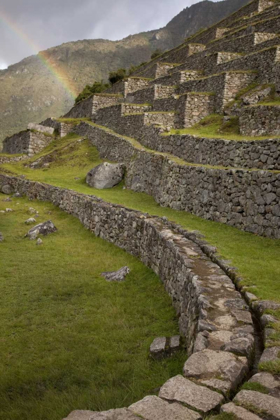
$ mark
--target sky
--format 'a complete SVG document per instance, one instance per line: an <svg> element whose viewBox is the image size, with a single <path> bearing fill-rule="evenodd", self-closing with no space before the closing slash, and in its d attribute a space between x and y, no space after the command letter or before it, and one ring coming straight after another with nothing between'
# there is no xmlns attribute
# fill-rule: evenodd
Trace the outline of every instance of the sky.
<svg viewBox="0 0 280 420"><path fill-rule="evenodd" d="M176 15L185 8L190 6L200 0L0 0L0 70L40 51L66 42L87 39L103 38L113 40L118 40L132 34L153 29L157 29L164 26Z"/></svg>

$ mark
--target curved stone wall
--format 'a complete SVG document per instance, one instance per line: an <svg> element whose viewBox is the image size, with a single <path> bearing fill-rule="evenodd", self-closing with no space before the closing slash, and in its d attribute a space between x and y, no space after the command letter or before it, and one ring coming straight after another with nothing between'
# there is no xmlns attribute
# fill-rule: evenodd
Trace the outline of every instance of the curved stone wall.
<svg viewBox="0 0 280 420"><path fill-rule="evenodd" d="M49 201L68 213L78 218L84 226L96 235L120 247L140 259L158 274L172 300L177 312L181 334L185 337L190 358L185 363L183 376L178 375L168 380L162 387L158 397L150 396L126 409L111 410L105 413L85 411L74 411L68 418L74 420L93 420L122 418L123 420L136 419L139 415L146 419L178 418L180 420L187 418L197 420L221 406L244 379L248 373L255 344L255 333L249 307L236 289L231 277L237 279L234 269L228 267L215 255L216 249L205 243L197 233L187 231L163 218L154 217L116 205L107 203L96 197L82 194L72 191L23 179L0 175L0 189L7 184L15 191L27 196L31 200ZM264 308L272 308L272 302L253 302L257 315L261 316ZM240 399L249 396L243 391L236 396ZM223 411L229 408L227 404L222 407Z"/></svg>

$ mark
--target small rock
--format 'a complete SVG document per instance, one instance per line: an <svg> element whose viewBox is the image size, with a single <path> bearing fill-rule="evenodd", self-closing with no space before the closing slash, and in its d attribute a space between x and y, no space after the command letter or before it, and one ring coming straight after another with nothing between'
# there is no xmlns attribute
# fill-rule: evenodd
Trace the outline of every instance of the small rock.
<svg viewBox="0 0 280 420"><path fill-rule="evenodd" d="M166 337L157 337L159 338L155 338L150 347L150 355L155 358L159 358L164 357L167 341Z"/></svg>
<svg viewBox="0 0 280 420"><path fill-rule="evenodd" d="M32 214L38 214L38 210L37 212L34 208L30 207L29 209L29 213Z"/></svg>
<svg viewBox="0 0 280 420"><path fill-rule="evenodd" d="M57 231L57 229L54 224L50 221L48 221L37 225L30 229L26 235L24 236L28 237L27 236L32 240L37 239L38 235L41 234L45 236L51 233L53 233Z"/></svg>
<svg viewBox="0 0 280 420"><path fill-rule="evenodd" d="M4 202L12 202L12 199L9 197L7 197L7 198L2 201Z"/></svg>
<svg viewBox="0 0 280 420"><path fill-rule="evenodd" d="M256 374L249 380L249 382L258 383L269 389L280 388L280 381L274 378L274 377L271 373L265 372L260 372Z"/></svg>
<svg viewBox="0 0 280 420"><path fill-rule="evenodd" d="M4 240L3 234L0 232L0 242L3 242Z"/></svg>
<svg viewBox="0 0 280 420"><path fill-rule="evenodd" d="M26 220L25 223L25 224L30 225L28 224L36 223L36 220L34 218L30 218Z"/></svg>
<svg viewBox="0 0 280 420"><path fill-rule="evenodd" d="M43 243L42 239L38 238L36 242L36 245L42 245Z"/></svg>
<svg viewBox="0 0 280 420"><path fill-rule="evenodd" d="M129 267L125 267L127 266L123 267L117 271L113 272L105 272L101 274L107 281L114 281L119 282L124 281L126 276L128 275L130 271Z"/></svg>
<svg viewBox="0 0 280 420"><path fill-rule="evenodd" d="M176 335L176 336L171 337L169 343L169 350L172 354L177 351L180 350L181 346L181 339L180 335Z"/></svg>
<svg viewBox="0 0 280 420"><path fill-rule="evenodd" d="M7 214L9 212L13 212L13 209L9 208L6 208L6 210Z"/></svg>
<svg viewBox="0 0 280 420"><path fill-rule="evenodd" d="M86 183L90 186L94 188L100 189L104 189L111 188L119 184L122 180L124 176L125 172L125 168L123 164L111 164L107 162L99 165L91 170L87 175L86 179Z"/></svg>
<svg viewBox="0 0 280 420"><path fill-rule="evenodd" d="M15 191L14 190L9 184L7 184L3 186L2 185L1 192L4 194L10 195L11 194Z"/></svg>
<svg viewBox="0 0 280 420"><path fill-rule="evenodd" d="M21 196L21 194L17 192L13 195L13 197L18 198L22 197Z"/></svg>

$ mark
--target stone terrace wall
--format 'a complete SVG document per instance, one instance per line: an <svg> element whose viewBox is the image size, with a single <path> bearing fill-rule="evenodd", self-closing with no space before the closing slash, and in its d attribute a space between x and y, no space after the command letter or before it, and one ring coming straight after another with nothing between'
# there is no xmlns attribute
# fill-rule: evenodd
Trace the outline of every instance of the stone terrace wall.
<svg viewBox="0 0 280 420"><path fill-rule="evenodd" d="M47 136L42 133L34 132L27 130L28 131L23 131L16 134L4 140L3 145L3 153L16 154L27 154L28 156L32 156L37 153L38 153L43 149L53 140L53 136Z"/></svg>
<svg viewBox="0 0 280 420"><path fill-rule="evenodd" d="M224 38L215 42L209 44L207 51L212 52L226 51L233 52L246 53L248 54L257 50L268 48L271 46L278 45L280 44L280 36L271 36L275 34L259 33L250 34L231 39ZM259 40L261 36L263 40L262 43L256 43L256 38ZM266 37L267 39L270 35L271 39L265 40Z"/></svg>
<svg viewBox="0 0 280 420"><path fill-rule="evenodd" d="M279 196L280 174L264 171L252 171L228 169L216 169L208 167L199 167L174 161L170 157L148 151L118 135L88 124L82 124L75 130L79 134L88 137L97 148L102 158L125 163L127 167L126 185L133 190L147 193L153 196L160 205L190 212L206 219L213 220L228 224L253 233L270 237L280 238L280 215Z"/></svg>
<svg viewBox="0 0 280 420"><path fill-rule="evenodd" d="M146 88L149 84L150 79L138 77L129 77L129 78L116 83L109 88L106 92L106 93L111 94L122 94L126 98L127 95L136 91L139 90Z"/></svg>
<svg viewBox="0 0 280 420"><path fill-rule="evenodd" d="M117 106L108 109L99 111L98 116L97 123L112 129L120 134L129 136L138 140L141 144L150 149L165 153L169 153L186 161L195 163L208 165L241 168L252 168L268 170L280 170L280 139L275 139L248 141L233 141L220 139L199 137L191 135L162 135L162 129L145 126L145 119L144 114L140 115L129 115L121 118L120 110ZM183 124L180 114L174 116L176 125L179 117L179 124ZM167 101L166 108L171 100L178 102L178 100L172 98L159 101Z"/></svg>
<svg viewBox="0 0 280 420"><path fill-rule="evenodd" d="M122 99L118 96L108 95L94 95L80 102L71 109L63 118L89 118L100 108L109 106L113 105L117 103Z"/></svg>
<svg viewBox="0 0 280 420"><path fill-rule="evenodd" d="M241 113L239 118L240 124L240 128L241 134L246 135L252 136L273 135L280 135L280 106L253 106L244 108Z"/></svg>

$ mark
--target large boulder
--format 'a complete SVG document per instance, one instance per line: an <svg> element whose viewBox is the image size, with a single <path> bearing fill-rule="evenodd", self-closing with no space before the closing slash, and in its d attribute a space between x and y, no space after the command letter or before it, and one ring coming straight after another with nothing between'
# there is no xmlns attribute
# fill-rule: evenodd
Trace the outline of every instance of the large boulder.
<svg viewBox="0 0 280 420"><path fill-rule="evenodd" d="M97 189L104 189L111 188L119 184L122 180L124 176L125 172L125 168L123 164L113 164L105 162L92 169L87 175L86 179L86 183L90 186Z"/></svg>
<svg viewBox="0 0 280 420"><path fill-rule="evenodd" d="M1 191L4 195L5 194L9 195L13 193L14 191L13 187L8 184L4 185L3 185L1 189Z"/></svg>
<svg viewBox="0 0 280 420"><path fill-rule="evenodd" d="M32 240L37 239L37 237L41 234L45 236L49 234L57 231L57 229L54 224L50 221L46 221L48 222L41 223L37 225L30 229L26 235L28 237Z"/></svg>

